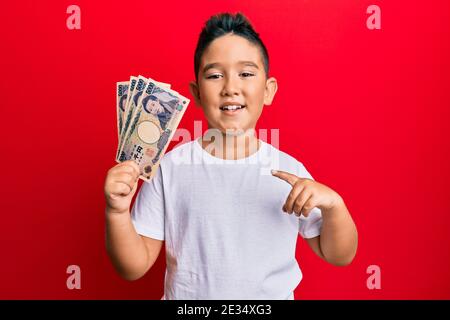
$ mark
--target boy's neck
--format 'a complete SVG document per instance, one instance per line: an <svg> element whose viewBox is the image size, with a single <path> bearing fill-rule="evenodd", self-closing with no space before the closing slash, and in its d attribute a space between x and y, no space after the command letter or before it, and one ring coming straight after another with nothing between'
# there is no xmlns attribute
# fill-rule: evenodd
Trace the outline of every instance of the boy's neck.
<svg viewBox="0 0 450 320"><path fill-rule="evenodd" d="M231 135L223 133L219 136L215 135L212 139L204 135L201 139L201 144L203 149L215 157L227 160L236 160L248 157L255 153L259 150L260 144L259 140L253 132L251 133L246 133L238 135Z"/></svg>

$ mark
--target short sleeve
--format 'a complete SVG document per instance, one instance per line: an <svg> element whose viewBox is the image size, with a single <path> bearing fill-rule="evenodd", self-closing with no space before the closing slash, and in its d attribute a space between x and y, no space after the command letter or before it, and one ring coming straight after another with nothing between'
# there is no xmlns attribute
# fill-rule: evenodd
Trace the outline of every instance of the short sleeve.
<svg viewBox="0 0 450 320"><path fill-rule="evenodd" d="M135 201L131 214L131 219L137 233L144 236L159 240L164 240L164 197L161 166L159 166L158 171L150 181L144 181Z"/></svg>
<svg viewBox="0 0 450 320"><path fill-rule="evenodd" d="M322 214L320 209L315 207L311 211L307 218L300 216L299 221L299 232L302 237L306 239L313 238L319 236L321 232L322 224L323 220L322 219ZM314 180L310 173L306 169L303 164L299 162L299 169L298 176L302 178L308 178Z"/></svg>

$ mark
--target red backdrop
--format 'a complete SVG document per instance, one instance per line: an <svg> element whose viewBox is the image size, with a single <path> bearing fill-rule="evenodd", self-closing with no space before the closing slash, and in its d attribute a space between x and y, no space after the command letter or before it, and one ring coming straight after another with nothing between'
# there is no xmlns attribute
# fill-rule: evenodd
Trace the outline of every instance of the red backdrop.
<svg viewBox="0 0 450 320"><path fill-rule="evenodd" d="M135 282L127 282L116 275L104 250L104 209L103 186L106 171L113 165L117 142L115 103L115 82L140 74L171 83L174 89L189 97L188 82L193 79L193 53L201 26L210 15L222 11L241 11L249 17L267 45L271 58L271 74L279 80L279 89L273 105L266 108L259 123L259 128L279 128L280 148L302 161L315 178L337 190L345 199L359 230L359 251L352 265L344 268L333 267L319 260L300 238L297 255L305 276L295 293L297 299L450 299L450 267L449 136L450 103L449 72L450 6L448 1L324 1L203 0L199 1L129 1L125 2L76 0L70 1L7 1L0 10L1 36L2 143L1 170L1 231L0 298L71 299L159 299L163 294L164 254L144 278ZM366 9L371 3L381 7L381 30L368 30ZM72 4L81 7L81 31L66 28L67 7ZM66 268L73 263L81 268L81 290L68 290ZM369 290L366 284L370 264L381 267L381 290ZM179 127L193 131L193 121L203 119L201 110L192 103Z"/></svg>

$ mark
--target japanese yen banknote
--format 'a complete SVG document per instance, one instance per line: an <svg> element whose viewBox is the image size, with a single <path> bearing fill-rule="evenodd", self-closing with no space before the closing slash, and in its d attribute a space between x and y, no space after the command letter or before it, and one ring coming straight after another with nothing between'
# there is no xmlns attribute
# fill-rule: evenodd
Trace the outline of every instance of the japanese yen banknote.
<svg viewBox="0 0 450 320"><path fill-rule="evenodd" d="M140 168L140 178L147 181L153 177L168 146L190 101L189 99L172 90L170 84L163 83L139 75L138 77L131 76L129 81L117 82L116 99L117 124L118 132L118 146L116 156L116 162L120 163L127 160L134 160Z"/></svg>

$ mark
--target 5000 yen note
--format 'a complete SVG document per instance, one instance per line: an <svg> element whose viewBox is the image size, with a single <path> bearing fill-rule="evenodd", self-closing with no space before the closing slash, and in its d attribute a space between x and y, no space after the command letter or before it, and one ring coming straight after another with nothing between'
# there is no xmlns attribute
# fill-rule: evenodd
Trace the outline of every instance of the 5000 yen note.
<svg viewBox="0 0 450 320"><path fill-rule="evenodd" d="M160 161L166 150L190 101L190 100L169 89L162 88L150 80L148 85L142 96L139 107L135 116L126 135L123 139L123 145L119 157L118 162L122 162L128 160L133 160L138 164L141 173L140 178L144 180L148 180L152 178L155 173Z"/></svg>
<svg viewBox="0 0 450 320"><path fill-rule="evenodd" d="M117 122L118 134L118 143L120 143L120 139L121 133L123 126L123 115L125 111L125 106L128 94L129 82L127 81L123 81L125 82L117 82L116 99Z"/></svg>
<svg viewBox="0 0 450 320"><path fill-rule="evenodd" d="M120 155L120 151L123 146L125 136L128 130L130 123L132 119L133 111L137 105L140 97L147 83L147 79L142 76L138 76L137 81L135 85L128 98L128 101L125 113L125 116L121 133L120 142L117 155L117 159Z"/></svg>

